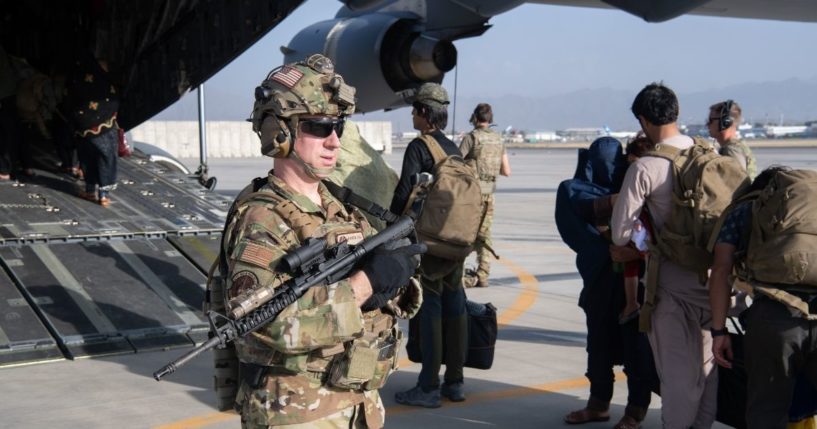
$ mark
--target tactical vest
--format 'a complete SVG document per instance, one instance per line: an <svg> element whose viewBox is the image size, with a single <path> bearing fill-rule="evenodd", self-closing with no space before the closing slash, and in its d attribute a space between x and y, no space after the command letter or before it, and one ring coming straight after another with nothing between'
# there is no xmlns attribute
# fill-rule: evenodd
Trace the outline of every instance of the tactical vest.
<svg viewBox="0 0 817 429"><path fill-rule="evenodd" d="M476 161L476 167L480 182L481 190L483 194L490 194L495 191L496 183L496 179L500 172L504 147L502 143L501 138L494 130L487 128L476 128L470 132L474 142L474 146L472 151L473 157Z"/></svg>
<svg viewBox="0 0 817 429"><path fill-rule="evenodd" d="M743 140L735 139L728 142L728 149L721 148L722 155L724 151L728 152L732 150L736 150L741 152L745 159L745 169L751 180L756 177L757 171L756 160L751 150ZM726 156L730 156L727 152Z"/></svg>
<svg viewBox="0 0 817 429"><path fill-rule="evenodd" d="M265 374L300 374L348 389L376 389L382 386L388 376L396 367L396 353L388 354L379 353L380 349L388 347L397 350L401 336L393 317L378 310L363 313L362 325L364 334L359 339L300 354L282 354L269 346L264 335L255 333L240 339L215 354L215 384L220 410L233 409L240 384L238 354L243 362L267 368ZM208 280L210 308L223 313L234 281L224 276L228 272L227 259L230 243L237 240L233 235L238 230L238 223L249 209L260 206L272 211L289 226L292 236L286 240L294 248L310 237L324 237L330 246L357 235L360 240L373 231L364 216L356 210L349 210L345 219L342 210L326 221L320 216L302 211L296 204L279 194L272 185L258 186L266 179L258 179L241 192L229 212L222 240L221 254L215 263ZM312 287L297 303L299 310L310 310L313 306L319 321L322 307L330 295L333 299L332 305L338 304L357 309L350 286L340 287ZM363 372L356 365L351 372L336 368L352 358L365 363ZM285 274L279 274L271 281L281 284L290 278ZM288 317L285 309L276 320ZM312 307L303 308L303 303L311 301Z"/></svg>

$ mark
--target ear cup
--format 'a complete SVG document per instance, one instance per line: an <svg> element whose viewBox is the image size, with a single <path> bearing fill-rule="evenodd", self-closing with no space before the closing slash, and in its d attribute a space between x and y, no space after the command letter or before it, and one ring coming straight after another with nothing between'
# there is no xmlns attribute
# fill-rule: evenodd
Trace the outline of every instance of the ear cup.
<svg viewBox="0 0 817 429"><path fill-rule="evenodd" d="M263 155L278 158L284 158L288 156L292 145L290 132L288 127L284 121L272 115L266 115L261 123L259 135L261 142L261 151Z"/></svg>
<svg viewBox="0 0 817 429"><path fill-rule="evenodd" d="M731 116L731 111L734 103L732 99L725 101L721 109L719 121L719 129L722 131L732 126L734 122Z"/></svg>

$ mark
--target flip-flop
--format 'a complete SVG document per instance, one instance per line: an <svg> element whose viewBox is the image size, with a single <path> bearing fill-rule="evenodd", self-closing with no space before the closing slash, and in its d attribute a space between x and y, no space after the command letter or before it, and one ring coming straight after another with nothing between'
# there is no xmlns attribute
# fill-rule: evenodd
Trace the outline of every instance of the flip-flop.
<svg viewBox="0 0 817 429"><path fill-rule="evenodd" d="M564 417L564 422L568 424L582 424L590 422L605 422L610 419L609 412L605 411L596 411L585 408L571 412Z"/></svg>

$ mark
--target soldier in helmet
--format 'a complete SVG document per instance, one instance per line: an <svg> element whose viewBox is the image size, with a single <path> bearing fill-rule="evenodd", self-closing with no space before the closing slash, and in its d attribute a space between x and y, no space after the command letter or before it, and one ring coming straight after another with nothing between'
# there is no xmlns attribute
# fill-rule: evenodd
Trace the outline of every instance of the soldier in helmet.
<svg viewBox="0 0 817 429"><path fill-rule="evenodd" d="M511 172L509 160L500 136L497 132L490 128L493 121L492 107L486 103L479 103L469 119L475 128L463 137L459 147L464 159L475 161L480 181L483 199L482 223L477 238L476 246L478 265L475 275L467 276L463 279L465 287L487 287L490 270L490 260L492 256L490 230L492 224L494 207L494 192L496 188L496 179L498 175L510 176Z"/></svg>
<svg viewBox="0 0 817 429"><path fill-rule="evenodd" d="M329 427L381 428L384 421L384 410L378 391L395 367L400 334L391 305L396 291L407 284L416 267L424 246L416 244L377 250L348 278L329 285L312 287L295 303L283 310L273 322L234 343L240 367L240 383L235 403L244 428ZM329 59L316 53L305 60L273 69L258 88L252 117L253 127L260 137L262 154L276 158L267 179L257 179L240 193L230 212L223 238L220 271L224 280L224 302L230 311L231 300L263 285L280 284L289 277L277 268L280 257L302 245L310 237L325 237L329 245L344 241L354 243L375 232L358 210L339 202L321 181L334 170L346 118L354 112L354 88L346 84Z"/></svg>

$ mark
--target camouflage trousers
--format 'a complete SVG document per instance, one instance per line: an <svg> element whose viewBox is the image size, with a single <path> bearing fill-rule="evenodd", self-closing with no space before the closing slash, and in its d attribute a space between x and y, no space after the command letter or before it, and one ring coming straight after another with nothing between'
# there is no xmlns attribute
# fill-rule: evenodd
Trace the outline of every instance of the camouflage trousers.
<svg viewBox="0 0 817 429"><path fill-rule="evenodd" d="M242 421L242 429L369 429L365 419L364 404L360 404L344 409L318 420L309 422L286 425L263 426L255 425Z"/></svg>
<svg viewBox="0 0 817 429"><path fill-rule="evenodd" d="M490 271L491 260L495 257L485 246L493 247L491 239L491 229L494 212L494 194L483 194L483 212L482 216L483 220L477 236L477 243L475 247L477 254L478 265L477 270L477 278L478 282L487 285Z"/></svg>

